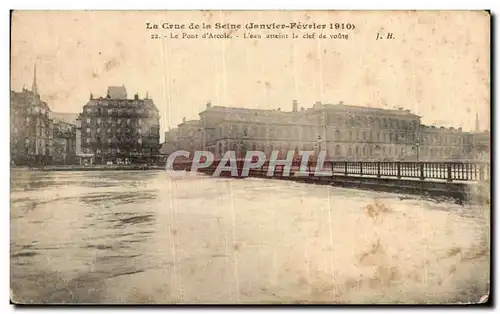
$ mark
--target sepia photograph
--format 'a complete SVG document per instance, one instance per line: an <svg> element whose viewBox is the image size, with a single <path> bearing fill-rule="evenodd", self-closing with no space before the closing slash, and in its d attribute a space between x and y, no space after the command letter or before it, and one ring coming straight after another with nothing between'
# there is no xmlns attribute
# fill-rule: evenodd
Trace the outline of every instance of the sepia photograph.
<svg viewBox="0 0 500 314"><path fill-rule="evenodd" d="M490 301L491 251L491 13L487 11L418 11L265 10L257 11L206 10L147 10L99 11L11 10L10 15L10 299L12 304L203 304L222 305L245 304L482 304Z"/></svg>

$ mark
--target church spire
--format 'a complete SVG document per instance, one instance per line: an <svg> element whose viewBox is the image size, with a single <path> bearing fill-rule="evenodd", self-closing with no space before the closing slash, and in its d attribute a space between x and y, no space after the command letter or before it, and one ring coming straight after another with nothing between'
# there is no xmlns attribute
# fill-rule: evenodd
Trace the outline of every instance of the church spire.
<svg viewBox="0 0 500 314"><path fill-rule="evenodd" d="M35 61L34 68L34 73L32 86L32 90L33 94L38 95L38 93L36 81L36 63Z"/></svg>
<svg viewBox="0 0 500 314"><path fill-rule="evenodd" d="M476 112L475 128L476 133L477 132L480 132L479 119L478 113Z"/></svg>

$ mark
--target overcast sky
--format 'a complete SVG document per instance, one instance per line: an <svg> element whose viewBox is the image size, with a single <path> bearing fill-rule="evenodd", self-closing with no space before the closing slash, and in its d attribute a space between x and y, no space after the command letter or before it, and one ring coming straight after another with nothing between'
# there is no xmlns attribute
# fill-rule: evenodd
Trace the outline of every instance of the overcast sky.
<svg viewBox="0 0 500 314"><path fill-rule="evenodd" d="M162 131L181 122L182 118L196 119L208 100L214 105L290 110L294 99L307 108L317 101L384 108L402 107L423 116L423 123L473 129L477 111L483 129L489 128L490 77L489 16L483 12L384 12L210 12L90 12L33 12L14 12L12 22L11 69L11 89L20 91L24 85L31 89L33 65L37 64L38 88L42 98L56 112L79 112L88 99L91 92L96 96L104 96L108 85L125 85L131 98L137 91L142 98L148 92L160 111ZM244 33L266 34L272 31L250 31L242 29L233 32L234 39L150 39L152 34L170 37L167 30L145 30L145 23L250 23L294 22L323 24L342 22L355 24L355 30L342 32L349 35L349 40L322 39L243 39ZM393 32L394 40L375 40L378 33ZM292 31L276 30L272 32L291 35ZM300 37L311 31L295 31ZM339 33L328 30L323 32L328 35ZM202 35L205 31L186 31Z"/></svg>

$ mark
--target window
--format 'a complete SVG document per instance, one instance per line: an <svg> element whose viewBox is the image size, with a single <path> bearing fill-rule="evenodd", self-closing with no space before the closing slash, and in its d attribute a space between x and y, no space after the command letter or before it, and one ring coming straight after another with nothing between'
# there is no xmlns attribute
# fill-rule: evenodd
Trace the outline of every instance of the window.
<svg viewBox="0 0 500 314"><path fill-rule="evenodd" d="M142 140L140 137L137 142L140 144L142 144Z"/></svg>
<svg viewBox="0 0 500 314"><path fill-rule="evenodd" d="M113 110L112 109L108 109L108 114L112 114Z"/></svg>
<svg viewBox="0 0 500 314"><path fill-rule="evenodd" d="M140 119L138 119L138 124L141 125L142 124L142 120Z"/></svg>
<svg viewBox="0 0 500 314"><path fill-rule="evenodd" d="M91 132L91 129L90 128L86 128L86 132L89 133Z"/></svg>
<svg viewBox="0 0 500 314"><path fill-rule="evenodd" d="M90 143L91 141L91 139L90 138L86 138L86 143Z"/></svg>
<svg viewBox="0 0 500 314"><path fill-rule="evenodd" d="M100 133L101 132L101 128L97 128L97 133Z"/></svg>
<svg viewBox="0 0 500 314"><path fill-rule="evenodd" d="M126 122L128 126L130 123L130 119L127 119L127 122Z"/></svg>
<svg viewBox="0 0 500 314"><path fill-rule="evenodd" d="M120 124L121 124L121 119L117 119L117 123Z"/></svg>
<svg viewBox="0 0 500 314"><path fill-rule="evenodd" d="M90 124L91 123L91 119L89 118L86 119L87 124Z"/></svg>
<svg viewBox="0 0 500 314"><path fill-rule="evenodd" d="M140 134L142 134L142 129L140 127L138 130L139 135Z"/></svg>
<svg viewBox="0 0 500 314"><path fill-rule="evenodd" d="M93 112L92 111L92 108L86 108L86 112L89 113Z"/></svg>
<svg viewBox="0 0 500 314"><path fill-rule="evenodd" d="M101 119L99 117L97 120L97 124L100 124L101 123Z"/></svg>
<svg viewBox="0 0 500 314"><path fill-rule="evenodd" d="M109 144L113 141L112 140L111 138L108 138L107 141Z"/></svg>
<svg viewBox="0 0 500 314"><path fill-rule="evenodd" d="M109 134L111 132L111 128L108 128L107 131Z"/></svg>

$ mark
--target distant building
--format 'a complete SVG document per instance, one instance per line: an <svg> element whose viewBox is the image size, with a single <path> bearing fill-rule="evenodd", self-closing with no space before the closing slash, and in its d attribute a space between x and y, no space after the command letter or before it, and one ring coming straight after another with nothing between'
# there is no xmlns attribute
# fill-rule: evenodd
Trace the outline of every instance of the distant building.
<svg viewBox="0 0 500 314"><path fill-rule="evenodd" d="M483 131L481 132L474 132L472 135L472 149L474 157L478 160L485 161L489 161L491 155L490 154L491 150L490 149L491 144L490 133L489 131Z"/></svg>
<svg viewBox="0 0 500 314"><path fill-rule="evenodd" d="M162 143L162 148L161 146L160 153L163 154L168 155L178 150L179 145L178 138L178 130L179 129L175 128L173 129L169 129L169 130L165 132L165 136L164 143Z"/></svg>
<svg viewBox="0 0 500 314"><path fill-rule="evenodd" d="M475 131L472 135L472 153L475 159L483 161L490 161L490 152L491 152L490 148L491 144L490 133L488 130L481 131L480 126L478 114L476 112Z"/></svg>
<svg viewBox="0 0 500 314"><path fill-rule="evenodd" d="M279 158L284 158L287 151L312 151L316 154L324 150L328 160L376 161L380 160L395 161L415 161L419 160L438 161L454 161L473 159L473 147L486 147L474 143L479 137L461 129L427 126L420 124L421 117L402 108L396 109L383 109L346 105L341 102L337 104L323 104L318 102L308 109L300 108L297 101L293 101L291 111L253 109L213 106L209 102L205 110L200 113L200 120L183 121L179 126L176 139L178 149L193 151L197 149L211 151L218 160L229 150L236 151L240 156L249 150L263 151L268 157L272 151L280 151Z"/></svg>
<svg viewBox="0 0 500 314"><path fill-rule="evenodd" d="M79 142L76 149L81 158L89 158L96 163L102 163L111 162L115 163L130 162L142 162L158 154L159 146L159 116L158 109L150 98L140 99L137 94L131 99L127 99L127 92L124 86L118 87L112 86L108 88L106 97L93 98L92 93L88 102L83 108L83 112L78 116L77 132L80 136Z"/></svg>
<svg viewBox="0 0 500 314"><path fill-rule="evenodd" d="M291 111L246 109L215 106L207 105L206 110L200 113L201 121L203 126L205 146L220 158L226 150L244 151L249 150L262 150L269 156L270 152L276 150L281 151L282 158L287 151L314 151L317 155L318 151L326 151L328 160L390 160L401 159L412 154L420 121L420 117L405 110L385 110L366 107L349 106L342 103L334 105L317 103L311 108L298 110L298 103L294 100Z"/></svg>
<svg viewBox="0 0 500 314"><path fill-rule="evenodd" d="M78 163L76 156L76 121L78 117L78 114L68 113L59 113L51 112L51 116L53 121L53 153L52 155L54 164L60 164L65 165Z"/></svg>
<svg viewBox="0 0 500 314"><path fill-rule="evenodd" d="M53 127L53 123L50 117L50 109L48 105L40 99L37 86L36 77L36 68L35 66L32 87L31 91L24 88L21 92L11 91L10 96L10 141L11 163L15 165L40 165L52 163Z"/></svg>
<svg viewBox="0 0 500 314"><path fill-rule="evenodd" d="M191 120L187 121L183 117L183 122L178 125L177 132L177 138L178 144L177 148L180 150L184 150L186 151L193 152L197 150L205 150L203 136L203 128L199 120Z"/></svg>
<svg viewBox="0 0 500 314"><path fill-rule="evenodd" d="M420 126L420 160L425 161L458 161L472 159L472 134L469 132L463 132L461 127L457 129L452 127L449 128L423 125Z"/></svg>

